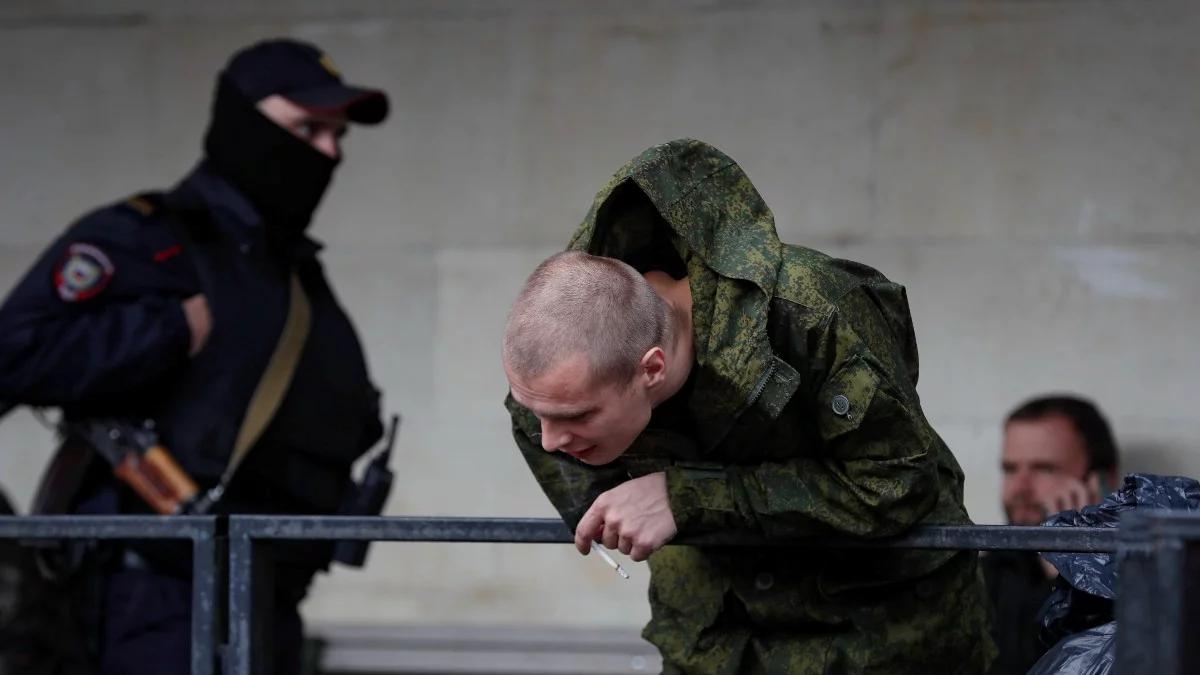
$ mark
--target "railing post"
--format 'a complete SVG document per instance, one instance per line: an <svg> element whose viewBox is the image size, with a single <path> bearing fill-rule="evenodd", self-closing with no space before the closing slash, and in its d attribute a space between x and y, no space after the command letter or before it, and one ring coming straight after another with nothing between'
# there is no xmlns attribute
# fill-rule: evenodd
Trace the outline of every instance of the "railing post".
<svg viewBox="0 0 1200 675"><path fill-rule="evenodd" d="M225 656L225 675L259 675L270 672L272 662L271 626L267 620L273 612L273 563L269 542L258 541L253 535L252 529L238 515L229 518L229 619L228 624L229 642Z"/></svg>
<svg viewBox="0 0 1200 675"><path fill-rule="evenodd" d="M1200 643L1194 637L1194 630L1200 618L1200 523L1193 514L1159 511L1129 513L1121 520L1118 555L1119 592L1117 603L1117 635L1115 673L1154 673L1158 675L1182 675L1200 672Z"/></svg>
<svg viewBox="0 0 1200 675"><path fill-rule="evenodd" d="M254 542L243 532L238 517L231 517L229 523L229 595L228 602L229 618L227 623L228 641L224 656L224 675L252 675L251 627L253 619L253 588Z"/></svg>
<svg viewBox="0 0 1200 675"><path fill-rule="evenodd" d="M217 656L215 648L220 634L220 624L223 620L221 590L225 563L222 541L218 538L215 518L193 536L192 620L191 635L191 671L193 675L217 675Z"/></svg>
<svg viewBox="0 0 1200 675"><path fill-rule="evenodd" d="M1154 600L1157 593L1155 548L1150 529L1141 514L1131 513L1123 518L1119 532L1117 557L1118 593L1116 605L1117 632L1115 673L1137 673L1144 667L1146 672L1159 672L1158 623Z"/></svg>

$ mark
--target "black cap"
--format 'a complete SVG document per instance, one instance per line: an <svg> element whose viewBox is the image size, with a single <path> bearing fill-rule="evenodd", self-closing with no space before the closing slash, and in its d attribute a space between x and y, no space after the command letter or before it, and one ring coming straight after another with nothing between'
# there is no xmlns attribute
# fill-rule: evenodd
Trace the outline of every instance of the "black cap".
<svg viewBox="0 0 1200 675"><path fill-rule="evenodd" d="M273 39L257 43L236 53L227 65L222 75L250 100L256 102L268 96L279 95L314 113L343 114L351 121L366 124L377 124L386 118L389 106L386 94L380 90L349 85L343 82L341 75L328 56L311 44L289 39Z"/></svg>

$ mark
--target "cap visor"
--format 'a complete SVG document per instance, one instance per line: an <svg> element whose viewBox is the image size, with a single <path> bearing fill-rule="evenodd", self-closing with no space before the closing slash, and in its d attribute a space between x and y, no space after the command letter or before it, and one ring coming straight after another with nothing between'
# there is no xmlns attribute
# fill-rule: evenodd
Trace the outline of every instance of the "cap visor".
<svg viewBox="0 0 1200 675"><path fill-rule="evenodd" d="M386 94L379 90L362 88L338 84L283 94L287 99L316 114L343 115L350 121L369 125L381 123L388 116L389 104Z"/></svg>

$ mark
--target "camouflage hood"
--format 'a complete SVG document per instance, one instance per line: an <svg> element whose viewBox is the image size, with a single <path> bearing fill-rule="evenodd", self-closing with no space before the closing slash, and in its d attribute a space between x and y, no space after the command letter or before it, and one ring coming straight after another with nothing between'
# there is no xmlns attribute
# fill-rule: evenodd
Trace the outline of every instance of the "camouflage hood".
<svg viewBox="0 0 1200 675"><path fill-rule="evenodd" d="M680 139L649 148L622 167L598 193L583 223L573 236L568 248L621 258L628 253L605 241L607 230L622 217L614 198L623 186L634 185L648 198L667 225L680 237L690 251L704 260L713 271L725 277L752 282L768 295L773 291L782 249L775 227L772 213L740 166L718 149L701 141Z"/></svg>
<svg viewBox="0 0 1200 675"><path fill-rule="evenodd" d="M768 306L776 286L783 248L775 229L773 215L741 167L718 149L697 140L682 139L651 147L621 168L598 194L582 225L573 236L568 248L625 260L634 266L644 250L653 249L673 251L685 266L692 292L697 384L691 405L707 447L717 443L737 415L761 388L773 360L767 334Z"/></svg>

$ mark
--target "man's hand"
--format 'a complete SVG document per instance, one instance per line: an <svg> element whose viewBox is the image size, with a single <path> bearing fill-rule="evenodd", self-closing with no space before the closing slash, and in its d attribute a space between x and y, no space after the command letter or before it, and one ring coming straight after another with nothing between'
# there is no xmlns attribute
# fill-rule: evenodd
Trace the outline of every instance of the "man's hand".
<svg viewBox="0 0 1200 675"><path fill-rule="evenodd" d="M1087 505L1100 503L1101 497L1100 492L1099 475L1095 472L1090 472L1085 482L1062 474L1046 478L1047 483L1038 490L1040 503L1047 517L1066 510L1079 510Z"/></svg>
<svg viewBox="0 0 1200 675"><path fill-rule="evenodd" d="M575 546L584 556L590 552L592 542L598 540L607 548L619 550L635 561L643 561L673 538L677 532L677 527L669 506L665 473L658 472L630 480L600 495L581 519L576 529Z"/></svg>
<svg viewBox="0 0 1200 675"><path fill-rule="evenodd" d="M185 299L182 303L183 310L190 330L191 338L189 352L189 357L193 357L203 349L211 332L212 324L212 316L206 299L203 294L198 294Z"/></svg>

